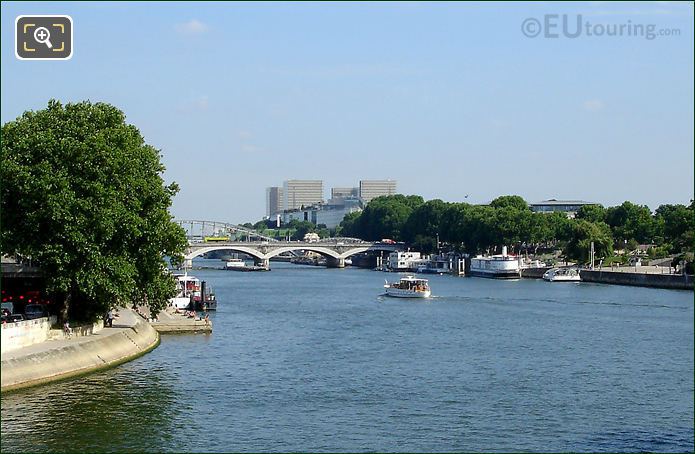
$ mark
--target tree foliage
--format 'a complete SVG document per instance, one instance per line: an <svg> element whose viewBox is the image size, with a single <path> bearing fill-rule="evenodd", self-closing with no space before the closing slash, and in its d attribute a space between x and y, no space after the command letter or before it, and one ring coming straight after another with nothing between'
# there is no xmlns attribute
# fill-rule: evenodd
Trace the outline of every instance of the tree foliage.
<svg viewBox="0 0 695 454"><path fill-rule="evenodd" d="M442 220L444 214L447 208L447 204L439 199L435 199L426 202L416 207L408 217L402 229L402 236L405 241L412 242L419 236L423 237L434 238L441 234Z"/></svg>
<svg viewBox="0 0 695 454"><path fill-rule="evenodd" d="M680 204L676 205L662 205L655 211L655 229L658 236L671 244L675 252L680 252L684 249L692 248L693 242L693 232L695 229L695 211L692 204L688 207Z"/></svg>
<svg viewBox="0 0 695 454"><path fill-rule="evenodd" d="M593 223L600 222L606 222L607 211L602 205L598 204L594 204L590 205L585 205L581 207L576 214L576 219L583 219Z"/></svg>
<svg viewBox="0 0 695 454"><path fill-rule="evenodd" d="M654 234L654 223L650 209L646 206L642 206L626 201L619 206L608 208L606 212L606 222L610 226L616 240L628 240L633 239L640 243L646 243L652 241Z"/></svg>
<svg viewBox="0 0 695 454"><path fill-rule="evenodd" d="M595 257L609 257L612 253L613 242L610 227L606 224L602 222L595 223L582 219L578 219L572 226L572 236L565 249L565 255L569 258L582 263L587 263L590 258L590 251L591 243L594 243Z"/></svg>
<svg viewBox="0 0 695 454"><path fill-rule="evenodd" d="M521 197L517 195L506 195L498 197L491 202L490 206L494 208L512 208L521 211L530 211L530 208L527 202Z"/></svg>
<svg viewBox="0 0 695 454"><path fill-rule="evenodd" d="M308 221L300 221L292 220L295 222L288 223L290 227L295 229L295 230L291 237L292 240L303 240L304 236L308 233L316 231L316 226L312 222Z"/></svg>
<svg viewBox="0 0 695 454"><path fill-rule="evenodd" d="M419 196L406 196L397 194L390 196L381 196L370 201L360 215L356 217L350 217L347 222L342 225L343 234L347 236L355 236L370 240L378 240L384 238L403 240L403 234L402 230L411 213L425 201Z"/></svg>
<svg viewBox="0 0 695 454"><path fill-rule="evenodd" d="M27 256L40 266L46 277L46 290L58 296L63 305L62 315L80 319L90 319L119 304L147 304L155 314L175 292L175 282L166 270L164 255L180 261L186 245L185 231L173 222L168 209L178 188L176 184L165 185L161 176L163 169L158 150L147 144L134 126L126 124L124 113L109 104L84 102L64 105L51 100L46 109L25 113L17 119L2 125L2 185L0 247L3 253Z"/></svg>
<svg viewBox="0 0 695 454"><path fill-rule="evenodd" d="M582 206L572 220L565 212L533 213L524 199L519 196L500 196L487 205L472 205L465 203L449 203L438 200L423 202L421 197L396 195L374 199L362 213L351 213L345 217L340 227L343 234L370 240L390 238L406 241L423 252L433 252L437 247L437 238L451 249L471 253L499 250L503 245L513 248L537 249L541 246L563 248L576 260L587 259L589 243L594 240L597 256L610 254L615 246L622 248L627 244L635 249L641 242L656 241L660 251L680 252L692 250L695 219L693 205L661 205L653 217L648 207L626 202L616 207L606 208L598 204Z"/></svg>

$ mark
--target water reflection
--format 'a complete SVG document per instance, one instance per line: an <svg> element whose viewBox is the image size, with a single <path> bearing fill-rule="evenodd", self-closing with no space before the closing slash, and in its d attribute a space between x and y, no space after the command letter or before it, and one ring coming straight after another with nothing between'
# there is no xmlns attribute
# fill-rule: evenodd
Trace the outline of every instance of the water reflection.
<svg viewBox="0 0 695 454"><path fill-rule="evenodd" d="M76 451L85 452L125 450L132 451L159 450L157 440L169 438L177 426L176 421L180 408L178 403L184 399L165 367L149 367L145 357L132 362L128 366L44 386L14 392L2 395L1 446L2 452L17 452ZM185 449L184 445L169 445L170 449Z"/></svg>

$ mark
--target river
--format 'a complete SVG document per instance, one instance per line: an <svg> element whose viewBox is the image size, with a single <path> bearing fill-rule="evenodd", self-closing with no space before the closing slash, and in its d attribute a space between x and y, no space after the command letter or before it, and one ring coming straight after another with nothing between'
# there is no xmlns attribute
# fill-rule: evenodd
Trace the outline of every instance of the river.
<svg viewBox="0 0 695 454"><path fill-rule="evenodd" d="M47 451L663 451L694 451L693 292L580 283L551 283L535 280L502 281L444 276L430 277L434 297L423 301L382 297L384 278L396 279L398 275L358 269L334 269L274 263L269 273L244 273L202 269L193 273L213 285L219 302L212 335L166 335L157 349L138 359L109 370L66 381L2 395L1 446L2 452Z"/></svg>

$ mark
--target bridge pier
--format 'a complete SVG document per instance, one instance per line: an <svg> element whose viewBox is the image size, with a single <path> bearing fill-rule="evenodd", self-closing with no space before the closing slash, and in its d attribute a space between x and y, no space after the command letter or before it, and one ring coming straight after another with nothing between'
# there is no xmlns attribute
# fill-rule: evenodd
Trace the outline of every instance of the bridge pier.
<svg viewBox="0 0 695 454"><path fill-rule="evenodd" d="M254 262L255 265L264 267L266 269L270 270L270 260L268 259L255 259Z"/></svg>
<svg viewBox="0 0 695 454"><path fill-rule="evenodd" d="M326 261L326 264L328 268L344 268L345 266L345 259L343 258L338 258L328 257Z"/></svg>

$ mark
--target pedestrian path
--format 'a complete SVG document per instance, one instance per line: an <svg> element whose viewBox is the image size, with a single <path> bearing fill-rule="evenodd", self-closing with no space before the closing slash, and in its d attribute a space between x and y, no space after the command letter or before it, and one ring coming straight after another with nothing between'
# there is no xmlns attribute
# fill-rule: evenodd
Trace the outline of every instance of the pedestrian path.
<svg viewBox="0 0 695 454"><path fill-rule="evenodd" d="M85 336L76 336L54 340L50 340L2 353L0 378L2 391L32 385L105 368L133 359L156 347L159 342L159 336L149 323L130 309L121 308L111 327L105 327L96 333Z"/></svg>
<svg viewBox="0 0 695 454"><path fill-rule="evenodd" d="M131 330L138 321L138 316L130 310L122 309L118 311L119 316L114 320L113 327L105 327L96 333L85 336L73 336L69 338L63 338L50 340L2 353L1 359L2 361L19 358L48 351L61 349L68 346L88 343L93 341L97 338L102 339L119 333L126 329Z"/></svg>
<svg viewBox="0 0 695 454"><path fill-rule="evenodd" d="M212 333L212 322L208 320L199 320L186 316L184 310L180 313L176 313L172 307L168 307L162 311L158 315L157 321L151 322L151 326L160 333ZM198 315L202 314L199 311Z"/></svg>

